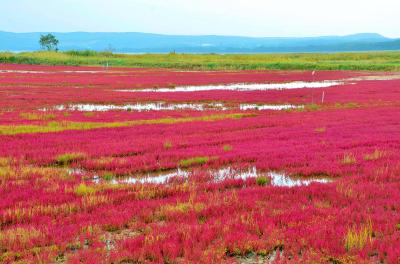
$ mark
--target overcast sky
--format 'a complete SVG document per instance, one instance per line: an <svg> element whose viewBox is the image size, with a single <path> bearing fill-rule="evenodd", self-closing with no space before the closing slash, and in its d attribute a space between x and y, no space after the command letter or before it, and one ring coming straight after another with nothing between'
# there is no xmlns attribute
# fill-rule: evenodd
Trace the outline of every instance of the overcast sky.
<svg viewBox="0 0 400 264"><path fill-rule="evenodd" d="M0 30L16 32L63 32L80 31L103 32L148 32L152 33L196 35L203 34L257 36L299 36L340 35L369 32L379 33L389 37L400 37L400 0L247 0L0 0Z"/></svg>

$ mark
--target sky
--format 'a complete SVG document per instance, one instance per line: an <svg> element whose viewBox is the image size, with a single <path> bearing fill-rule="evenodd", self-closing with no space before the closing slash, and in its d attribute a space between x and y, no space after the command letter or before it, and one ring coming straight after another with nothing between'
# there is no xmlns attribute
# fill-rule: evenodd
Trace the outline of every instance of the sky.
<svg viewBox="0 0 400 264"><path fill-rule="evenodd" d="M77 31L100 32L139 32L186 35L231 35L269 37L297 37L331 35L344 35L356 33L379 33L388 37L400 37L400 0L241 0L0 0L0 31L21 32L72 32Z"/></svg>

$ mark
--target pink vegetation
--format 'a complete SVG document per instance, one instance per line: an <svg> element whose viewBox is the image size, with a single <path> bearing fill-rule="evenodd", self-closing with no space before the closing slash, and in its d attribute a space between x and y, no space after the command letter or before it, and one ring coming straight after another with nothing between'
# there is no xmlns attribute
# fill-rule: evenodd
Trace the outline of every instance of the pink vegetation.
<svg viewBox="0 0 400 264"><path fill-rule="evenodd" d="M400 135L399 80L373 81L358 81L328 88L258 91L216 91L181 93L121 93L114 90L144 87L248 82L259 83L323 80L342 80L377 73L320 72L314 77L308 72L178 72L170 70L126 69L118 68L103 72L102 68L0 65L0 131L5 132L19 126L47 126L51 123L113 123L143 120L157 120L153 123L81 130L67 130L45 133L23 133L0 135L0 261L6 263L18 262L121 263L179 263L198 262L205 263L267 261L304 263L325 262L372 262L395 263L400 261ZM79 112L66 110L38 111L42 108L81 103L122 104L154 101L223 103L231 107L243 103L304 105L304 108L285 111L243 111L239 109L196 111L192 110ZM299 186L274 186L270 172L284 173L295 180L325 179L322 183ZM257 175L248 178L232 177L216 180L214 172L227 168L240 173L256 167ZM123 183L127 178L140 179L149 174L154 177L175 172L176 176L162 183ZM247 115L215 120L191 120L191 118L234 113ZM326 97L323 105L320 100L323 91ZM185 172L185 176L179 175L177 168ZM167 118L168 122L155 122Z"/></svg>

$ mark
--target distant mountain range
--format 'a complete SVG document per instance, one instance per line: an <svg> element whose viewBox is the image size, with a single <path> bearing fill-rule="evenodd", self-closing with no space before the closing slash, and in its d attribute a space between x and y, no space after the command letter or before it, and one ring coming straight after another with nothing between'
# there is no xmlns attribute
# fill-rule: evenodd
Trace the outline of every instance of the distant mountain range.
<svg viewBox="0 0 400 264"><path fill-rule="evenodd" d="M393 50L400 50L400 39L396 39L388 38L378 34L372 33L367 33L342 36L306 37L305 38L285 37L268 37L262 38L256 37L222 36L207 35L201 36L166 35L143 33L101 33L74 32L70 33L53 33L60 41L59 50L93 50L100 51L111 50L115 52L126 53L163 53L175 51L175 52L196 53L267 53L290 52L331 52ZM0 31L0 50L5 51L33 51L41 49L38 43L40 35L46 33L18 33L4 32Z"/></svg>

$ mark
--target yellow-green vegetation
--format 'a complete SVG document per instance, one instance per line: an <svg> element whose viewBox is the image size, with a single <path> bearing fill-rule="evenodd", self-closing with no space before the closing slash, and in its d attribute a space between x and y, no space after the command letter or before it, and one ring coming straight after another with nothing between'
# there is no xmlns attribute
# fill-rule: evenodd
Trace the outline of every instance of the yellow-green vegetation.
<svg viewBox="0 0 400 264"><path fill-rule="evenodd" d="M86 117L92 117L96 114L93 112L85 112L82 114Z"/></svg>
<svg viewBox="0 0 400 264"><path fill-rule="evenodd" d="M371 242L373 234L372 224L371 221L367 221L369 222L360 227L362 228L350 228L347 232L346 236L345 237L345 247L347 251L354 249L358 250L363 249L368 242Z"/></svg>
<svg viewBox="0 0 400 264"><path fill-rule="evenodd" d="M318 127L320 128L316 128L315 131L315 132L319 133L323 133L326 132L326 127Z"/></svg>
<svg viewBox="0 0 400 264"><path fill-rule="evenodd" d="M228 145L224 145L223 148L224 151L227 152L231 151L233 148L232 146L227 144Z"/></svg>
<svg viewBox="0 0 400 264"><path fill-rule="evenodd" d="M18 227L16 228L3 231L0 231L0 245L12 245L18 243L24 247L25 248L29 248L31 240L39 239L45 237L44 233L32 227Z"/></svg>
<svg viewBox="0 0 400 264"><path fill-rule="evenodd" d="M84 153L80 153L76 152L78 153L67 153L59 155L55 158L57 164L62 165L67 165L75 161L81 160L85 158L86 156L86 154Z"/></svg>
<svg viewBox="0 0 400 264"><path fill-rule="evenodd" d="M142 120L138 120L118 122L71 122L67 121L57 122L51 122L41 125L0 125L0 135L12 135L32 133L44 133L59 132L69 130L86 130L102 128L113 128L134 126L141 125L164 124L175 124L180 123L201 121L208 122L216 121L226 119L237 119L254 116L254 114L236 113L231 114L218 114L196 117L168 118Z"/></svg>
<svg viewBox="0 0 400 264"><path fill-rule="evenodd" d="M102 157L98 158L95 158L91 160L96 163L98 165L104 166L105 165L113 163L116 164L121 165L125 165L127 162L126 158L122 157Z"/></svg>
<svg viewBox="0 0 400 264"><path fill-rule="evenodd" d="M56 118L56 116L55 114L39 113L35 113L31 112L33 113L20 113L20 117L24 119L33 121L40 120L52 120Z"/></svg>
<svg viewBox="0 0 400 264"><path fill-rule="evenodd" d="M180 166L184 167L188 167L194 165L202 165L206 163L210 160L210 158L206 156L198 156L200 157L195 157L187 159L184 159L179 162Z"/></svg>
<svg viewBox="0 0 400 264"><path fill-rule="evenodd" d="M179 54L175 53L167 54L115 54L108 52L82 51L56 52L41 52L30 52L16 53L6 52L0 53L0 63L13 63L36 64L59 65L82 65L101 66L107 63L112 66L142 67L167 68L192 69L232 69L236 70L251 69L307 70L395 70L400 70L400 52L395 51L381 52L311 53L267 54Z"/></svg>
<svg viewBox="0 0 400 264"><path fill-rule="evenodd" d="M96 189L87 185L83 183L80 184L80 185L75 188L75 194L79 195L77 196L82 196L91 195L96 193Z"/></svg>
<svg viewBox="0 0 400 264"><path fill-rule="evenodd" d="M0 157L0 184L6 182L10 180L22 180L27 179L34 175L41 176L40 181L47 181L56 179L61 180L69 180L71 177L64 168L48 167L42 167L31 165L22 166L18 166L15 164L13 159L9 158ZM56 184L49 186L48 190L53 189L58 189L58 185Z"/></svg>
<svg viewBox="0 0 400 264"><path fill-rule="evenodd" d="M385 152L383 151L377 150L377 149L372 153L364 155L364 160L369 161L377 160L385 156Z"/></svg>
<svg viewBox="0 0 400 264"><path fill-rule="evenodd" d="M11 164L12 162L11 158L5 157L0 157L0 167L3 166L7 166Z"/></svg>
<svg viewBox="0 0 400 264"><path fill-rule="evenodd" d="M302 110L309 111L313 111L320 110L322 106L314 103L312 104L308 104L303 107L305 108L299 108L300 112Z"/></svg>
<svg viewBox="0 0 400 264"><path fill-rule="evenodd" d="M347 108L345 109L357 108L361 106L357 103L353 102L350 102L346 103L335 103L335 108Z"/></svg>
<svg viewBox="0 0 400 264"><path fill-rule="evenodd" d="M105 172L104 174L103 172L103 176L102 178L107 181L110 181L116 177L114 173L110 172Z"/></svg>
<svg viewBox="0 0 400 264"><path fill-rule="evenodd" d="M256 178L256 181L257 185L262 186L264 186L270 183L270 178L268 178L265 176L260 176Z"/></svg>
<svg viewBox="0 0 400 264"><path fill-rule="evenodd" d="M165 144L163 145L165 149L170 149L174 146L173 145L171 141L167 141L163 143Z"/></svg>
<svg viewBox="0 0 400 264"><path fill-rule="evenodd" d="M14 171L11 167L11 161L9 158L1 157L0 158L0 182L4 179L6 179L12 175Z"/></svg>
<svg viewBox="0 0 400 264"><path fill-rule="evenodd" d="M350 165L355 164L357 160L356 161L356 157L351 153L347 153L349 154L344 154L343 159L342 157L341 163L344 165Z"/></svg>
<svg viewBox="0 0 400 264"><path fill-rule="evenodd" d="M317 111L319 110L324 106L319 104L313 103L310 104L305 104L304 107L295 108L287 109L284 111L291 112L298 112L313 111Z"/></svg>
<svg viewBox="0 0 400 264"><path fill-rule="evenodd" d="M166 212L174 212L185 213L191 210L195 211L196 212L201 212L204 208L205 207L203 203L196 203L188 202L186 203L178 203L175 205L167 205L161 208L161 211Z"/></svg>

